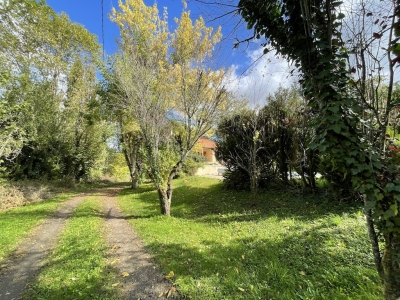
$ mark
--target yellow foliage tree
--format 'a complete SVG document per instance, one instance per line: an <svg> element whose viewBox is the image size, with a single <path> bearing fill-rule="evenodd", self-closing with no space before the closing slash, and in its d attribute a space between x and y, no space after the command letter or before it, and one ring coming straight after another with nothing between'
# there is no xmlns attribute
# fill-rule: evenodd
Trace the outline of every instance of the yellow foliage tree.
<svg viewBox="0 0 400 300"><path fill-rule="evenodd" d="M200 17L193 25L189 11L184 11L180 19L176 19L178 29L172 34L168 31L167 12L161 19L156 5L146 6L142 0L128 0L124 3L119 1L120 11L113 9L111 19L120 27L121 35L120 51L116 60L116 73L121 89L126 93L126 98L121 104L131 111L142 131L148 153L152 178L159 195L161 214L170 215L172 192L172 180L181 167L184 161L200 137L210 130L216 120L226 106L227 94L223 86L225 70L213 70L209 65L215 45L221 38L221 32L205 26L204 20ZM174 132L171 123L172 119L181 129Z"/></svg>

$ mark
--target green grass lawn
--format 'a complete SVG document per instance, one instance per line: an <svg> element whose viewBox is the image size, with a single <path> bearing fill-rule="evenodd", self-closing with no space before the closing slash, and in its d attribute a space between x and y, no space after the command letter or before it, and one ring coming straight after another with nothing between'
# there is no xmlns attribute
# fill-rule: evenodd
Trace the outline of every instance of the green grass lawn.
<svg viewBox="0 0 400 300"><path fill-rule="evenodd" d="M64 194L45 201L34 204L0 212L0 265L9 254L13 251L23 238L27 237L34 226L35 227L41 221L49 216L56 211L56 210L64 201L66 199L74 195L70 193L68 194Z"/></svg>
<svg viewBox="0 0 400 300"><path fill-rule="evenodd" d="M82 299L118 299L117 283L115 284L115 273L109 266L110 264L107 259L108 246L103 237L103 231L104 217L99 204L94 195L84 200L74 212L62 234L61 238L55 250L48 259L48 263L41 271L33 285L24 298L29 300L38 299L54 300L67 299L75 300Z"/></svg>
<svg viewBox="0 0 400 300"><path fill-rule="evenodd" d="M381 299L381 289L378 277L374 267L361 206L338 203L330 200L324 195L302 195L288 189L280 192L272 191L261 194L258 205L253 204L249 193L224 190L218 180L205 178L192 177L185 183L182 179L174 182L175 187L172 202L172 217L160 216L157 194L150 185L143 185L137 192L127 189L122 191L119 200L124 212L166 274L172 271L176 274L173 279L182 295L190 299L373 299Z"/></svg>

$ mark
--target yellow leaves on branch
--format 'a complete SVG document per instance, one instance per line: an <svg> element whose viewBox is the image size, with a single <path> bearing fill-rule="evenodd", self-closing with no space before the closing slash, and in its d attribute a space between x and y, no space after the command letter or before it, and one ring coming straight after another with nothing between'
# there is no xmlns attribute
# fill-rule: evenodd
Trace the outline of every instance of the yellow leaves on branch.
<svg viewBox="0 0 400 300"><path fill-rule="evenodd" d="M113 8L109 18L119 26L124 42L132 42L142 48L141 51L152 51L166 55L168 50L169 42L171 35L168 29L167 16L166 10L164 11L163 18L161 18L156 4L152 6L146 6L142 0L127 0L124 2L119 0L119 11ZM187 63L193 60L202 61L207 57L211 56L215 46L220 40L222 36L220 27L214 33L212 27L206 27L205 23L202 17L196 20L193 25L189 11L184 11L180 19L174 18L178 26L172 37L172 47L174 50L173 58L174 62Z"/></svg>
<svg viewBox="0 0 400 300"><path fill-rule="evenodd" d="M146 6L142 0L126 0L124 5L123 1L119 0L118 4L121 11L117 12L115 8L112 8L112 13L110 17L113 22L114 22L122 29L129 27L136 29L137 33L150 33L156 30L156 25L159 18L158 15L158 9L155 3L152 7Z"/></svg>
<svg viewBox="0 0 400 300"><path fill-rule="evenodd" d="M213 70L207 66L209 59L212 55L215 46L222 37L220 28L214 31L212 27L207 27L202 17L193 22L188 11L183 11L180 19L174 19L178 26L173 34L169 33L166 10L161 18L156 5L146 6L143 0L128 0L124 2L119 0L119 11L113 8L110 17L120 28L122 38L120 47L122 51L120 73L125 77L120 79L129 89L128 95L133 98L141 92L151 91L152 95L150 98L156 101L161 101L171 109L195 115L195 107L199 117L203 119L202 115L206 115L226 106L226 93L221 92L223 88L223 80L226 74L225 70ZM142 81L143 89L137 88Z"/></svg>
<svg viewBox="0 0 400 300"><path fill-rule="evenodd" d="M122 38L126 42L137 45L140 51L144 54L149 51L159 53L165 56L167 54L169 34L166 18L168 18L165 11L163 20L160 18L158 9L156 3L152 6L146 6L142 0L126 0L124 5L123 1L118 0L120 12L113 8L112 7L112 12L109 16L111 20L119 26Z"/></svg>
<svg viewBox="0 0 400 300"><path fill-rule="evenodd" d="M180 19L175 18L175 22L177 23L178 27L173 36L173 41L172 45L175 51L174 57L177 62L185 63L192 59L199 61L203 60L207 57L211 57L214 45L218 43L222 36L220 27L213 33L213 27L206 27L203 18L200 16L198 20L196 20L193 26L189 11L184 11L182 14Z"/></svg>
<svg viewBox="0 0 400 300"><path fill-rule="evenodd" d="M197 103L199 105L204 105L208 104L213 105L217 104L218 108L223 109L227 100L227 95L222 92L225 76L225 72L223 69L214 71L210 68L199 67L194 69L189 66L175 64L169 73L173 79L176 86L175 95L181 97L181 101L182 105L187 105L188 101L193 104Z"/></svg>

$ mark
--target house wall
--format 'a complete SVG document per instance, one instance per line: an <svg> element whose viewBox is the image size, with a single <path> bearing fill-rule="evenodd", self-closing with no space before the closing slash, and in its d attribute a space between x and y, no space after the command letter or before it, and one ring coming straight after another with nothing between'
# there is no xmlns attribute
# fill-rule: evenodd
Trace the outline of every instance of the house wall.
<svg viewBox="0 0 400 300"><path fill-rule="evenodd" d="M215 163L216 161L214 151L210 149L204 149L203 151L203 155L205 158L207 163Z"/></svg>
<svg viewBox="0 0 400 300"><path fill-rule="evenodd" d="M203 167L198 169L196 173L196 175L201 176L210 175L217 176L221 176L224 172L226 169L227 168L221 165L206 165Z"/></svg>

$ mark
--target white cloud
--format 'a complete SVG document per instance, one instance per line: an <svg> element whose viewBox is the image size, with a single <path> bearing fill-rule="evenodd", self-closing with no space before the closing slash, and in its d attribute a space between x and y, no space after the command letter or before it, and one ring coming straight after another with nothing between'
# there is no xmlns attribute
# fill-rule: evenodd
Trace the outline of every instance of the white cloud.
<svg viewBox="0 0 400 300"><path fill-rule="evenodd" d="M242 62L247 65L234 65L230 66L231 72L226 84L227 88L239 98L244 98L248 100L250 105L254 107L264 105L266 99L269 94L273 94L278 88L280 86L288 87L296 80L290 73L291 67L286 59L277 57L275 50L271 51L262 57L263 49L261 48L257 50L247 52L247 56L251 62ZM252 62L255 63L246 70L245 74L240 74L240 70L241 70Z"/></svg>

